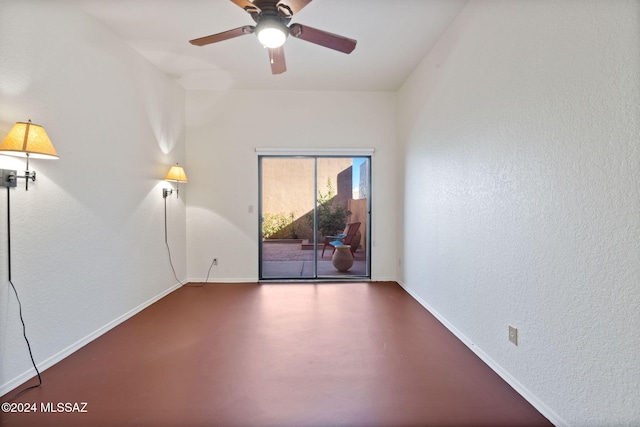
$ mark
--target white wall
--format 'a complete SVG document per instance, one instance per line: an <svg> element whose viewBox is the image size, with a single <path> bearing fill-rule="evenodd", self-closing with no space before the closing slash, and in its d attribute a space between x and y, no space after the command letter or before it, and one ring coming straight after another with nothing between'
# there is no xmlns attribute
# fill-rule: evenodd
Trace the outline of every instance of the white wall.
<svg viewBox="0 0 640 427"><path fill-rule="evenodd" d="M26 193L23 179L19 187L11 190L13 281L19 291L28 334L36 362L44 369L177 284L169 266L164 240L162 188L169 185L162 180L172 162L184 160L184 91L165 77L102 26L85 15L71 3L60 1L2 1L0 8L0 138L4 138L14 122L31 119L45 127L60 156L60 160L32 160L31 167L39 174ZM0 372L0 395L34 375L21 331L17 303L8 283L6 265L6 188L0 188ZM184 199L168 199L169 232L178 278L186 278ZM25 162L19 158L0 156L0 168L24 170Z"/></svg>
<svg viewBox="0 0 640 427"><path fill-rule="evenodd" d="M210 281L255 281L258 277L258 159L255 148L375 148L372 164L372 223L372 276L374 280L387 280L396 278L396 237L393 227L397 220L397 164L395 116L395 93L361 93L258 91L187 91L187 157L190 168L189 196L187 208L188 274L192 281L204 280L213 257L219 258L219 265L211 270ZM253 206L253 213L249 213L249 206Z"/></svg>
<svg viewBox="0 0 640 427"><path fill-rule="evenodd" d="M640 9L638 1L520 1L471 1L399 92L399 135L404 147L404 267L400 277L406 288L441 317L443 321L557 423L577 426L640 425L640 362L640 309L640 177L639 168L640 100ZM507 325L519 328L519 346L508 343Z"/></svg>

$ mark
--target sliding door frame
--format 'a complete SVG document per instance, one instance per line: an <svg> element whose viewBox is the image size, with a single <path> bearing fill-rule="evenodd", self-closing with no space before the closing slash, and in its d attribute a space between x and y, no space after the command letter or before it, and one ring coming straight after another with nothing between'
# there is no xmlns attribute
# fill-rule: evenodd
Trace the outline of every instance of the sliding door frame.
<svg viewBox="0 0 640 427"><path fill-rule="evenodd" d="M255 149L258 156L258 215L259 277L259 281L312 281L341 280L354 281L371 280L371 262L372 256L371 252L372 218L372 168L374 149L326 149L322 150L290 149ZM365 275L349 276L318 276L318 260L317 256L319 243L317 238L314 238L314 258L313 277L302 277L298 278L292 277L272 278L263 276L263 240L262 227L264 218L263 205L263 159L269 158L314 159L314 189L314 204L313 211L314 215L313 232L317 236L318 221L317 217L318 203L318 159L325 158L367 158L367 184L368 188L366 212L366 232L365 236L366 266Z"/></svg>

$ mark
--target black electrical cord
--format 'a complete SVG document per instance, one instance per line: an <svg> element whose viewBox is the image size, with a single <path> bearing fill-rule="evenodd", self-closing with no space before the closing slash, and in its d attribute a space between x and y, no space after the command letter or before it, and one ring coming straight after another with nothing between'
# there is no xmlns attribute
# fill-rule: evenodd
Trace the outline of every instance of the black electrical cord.
<svg viewBox="0 0 640 427"><path fill-rule="evenodd" d="M178 279L172 260L172 258L169 243L168 245L167 228L167 206L166 197L164 197L164 232L165 242L167 249L169 258L169 262L174 276L178 283L182 284L181 280L179 279Z"/></svg>
<svg viewBox="0 0 640 427"><path fill-rule="evenodd" d="M211 270L216 261L215 257L212 261L208 270L206 278L204 282L197 285L185 285L185 287L203 287L208 281L210 273Z"/></svg>
<svg viewBox="0 0 640 427"><path fill-rule="evenodd" d="M177 277L174 266L173 266L170 248L168 243L167 232L167 205L166 200L167 198L165 193L164 198L164 224L165 242L167 249L169 257L169 261L175 278L180 284L181 282ZM205 283L207 283L209 278L210 272L212 268L215 263L216 259L214 258L209 268L205 282L198 285L182 285L188 287L203 287Z"/></svg>
<svg viewBox="0 0 640 427"><path fill-rule="evenodd" d="M206 278L204 283L207 283L209 278L210 272L213 266L216 262L216 258L212 259L212 262L208 270Z"/></svg>
<svg viewBox="0 0 640 427"><path fill-rule="evenodd" d="M9 280L9 284L10 283L15 295L18 302L19 308L19 314L22 325L23 333L24 338L27 345L31 361L34 368L37 374L38 380L38 384L27 387L17 393L7 400L7 402L11 402L19 396L31 389L39 387L42 385L42 381L41 374L36 365L30 344L26 334L26 326L23 318L22 311L22 306L15 286L11 280Z"/></svg>
<svg viewBox="0 0 640 427"><path fill-rule="evenodd" d="M12 281L11 270L11 238L10 215L10 187L7 187L7 236L8 258L8 279L10 283L17 300L19 309L19 315L22 326L24 338L29 352L30 358L37 375L39 383L37 385L29 386L18 392L8 399L7 402L10 402L27 391L42 386L42 378L34 359L32 350L26 332L26 327L22 312L22 306L16 287Z"/></svg>

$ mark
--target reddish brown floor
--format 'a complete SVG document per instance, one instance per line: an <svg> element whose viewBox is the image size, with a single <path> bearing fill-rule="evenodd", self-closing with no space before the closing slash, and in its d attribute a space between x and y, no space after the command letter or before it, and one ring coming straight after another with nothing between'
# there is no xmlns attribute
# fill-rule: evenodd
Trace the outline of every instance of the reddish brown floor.
<svg viewBox="0 0 640 427"><path fill-rule="evenodd" d="M42 387L25 393L14 402L36 402L38 413L2 414L1 426L349 426L545 426L551 424L471 352L396 283L370 283L320 284L218 284L181 288L44 372ZM41 413L41 402L87 402L86 413Z"/></svg>

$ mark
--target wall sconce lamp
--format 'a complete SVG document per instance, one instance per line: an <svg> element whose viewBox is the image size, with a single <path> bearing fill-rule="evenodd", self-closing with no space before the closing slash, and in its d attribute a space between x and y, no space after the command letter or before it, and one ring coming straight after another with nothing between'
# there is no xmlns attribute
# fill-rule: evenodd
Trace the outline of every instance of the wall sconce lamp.
<svg viewBox="0 0 640 427"><path fill-rule="evenodd" d="M189 183L185 172L183 168L177 164L172 166L169 171L165 177L165 180L170 181L176 181L176 188L175 190L176 194L177 199L178 197L179 190L178 186L180 182ZM163 189L163 197L165 198L169 195L173 193L174 189Z"/></svg>
<svg viewBox="0 0 640 427"><path fill-rule="evenodd" d="M42 126L32 123L30 119L28 122L18 122L14 125L5 139L0 145L0 154L11 155L13 156L26 157L26 168L24 176L17 175L17 171L13 170L0 169L0 177L1 185L5 187L17 187L17 178L24 178L26 183L25 189L28 191L28 182L36 180L36 171L29 171L29 158L57 159L58 155L46 132Z"/></svg>
<svg viewBox="0 0 640 427"><path fill-rule="evenodd" d="M28 122L17 122L0 145L0 154L26 157L26 170L23 176L18 175L16 170L0 169L0 186L7 187L7 267L8 279L15 294L19 308L19 314L23 329L23 335L26 342L30 357L38 378L38 384L27 387L12 396L8 401L11 401L27 391L42 385L42 380L40 372L34 359L26 332L25 323L22 314L22 305L19 298L17 289L12 280L11 243L11 224L10 220L11 214L10 201L11 187L17 187L17 178L24 178L26 183L25 187L28 192L28 181L36 181L36 171L29 171L29 158L58 158L57 153L43 127L32 123L30 119Z"/></svg>

